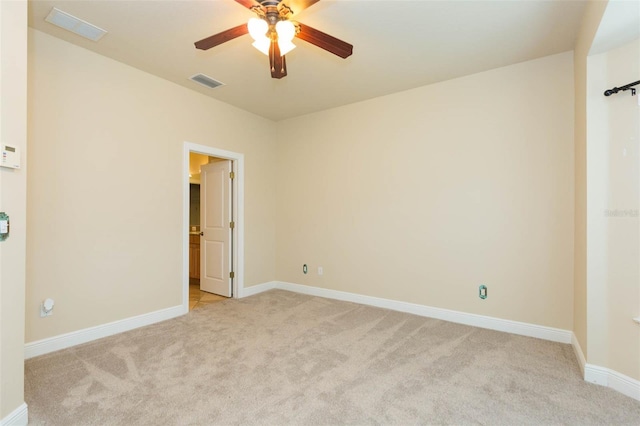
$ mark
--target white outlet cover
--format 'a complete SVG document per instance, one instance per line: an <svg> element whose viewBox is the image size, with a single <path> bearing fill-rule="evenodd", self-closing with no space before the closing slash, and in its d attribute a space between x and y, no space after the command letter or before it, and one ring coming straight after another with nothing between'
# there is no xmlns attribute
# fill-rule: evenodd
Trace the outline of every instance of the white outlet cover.
<svg viewBox="0 0 640 426"><path fill-rule="evenodd" d="M318 275L323 275L323 267L319 266L321 267L318 267Z"/></svg>

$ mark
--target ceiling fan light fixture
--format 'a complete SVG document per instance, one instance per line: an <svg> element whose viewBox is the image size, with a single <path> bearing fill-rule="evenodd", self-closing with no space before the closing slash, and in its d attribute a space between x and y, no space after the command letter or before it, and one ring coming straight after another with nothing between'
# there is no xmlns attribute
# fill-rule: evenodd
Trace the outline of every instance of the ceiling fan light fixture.
<svg viewBox="0 0 640 426"><path fill-rule="evenodd" d="M278 43L279 49L280 51L280 55L283 56L290 52L292 50L296 47L291 41L285 40L280 40L279 38Z"/></svg>
<svg viewBox="0 0 640 426"><path fill-rule="evenodd" d="M247 28L248 26L248 31L252 38L256 41L260 41L263 39L268 39L266 34L269 29L267 22L261 19L257 18L252 18L248 20Z"/></svg>
<svg viewBox="0 0 640 426"><path fill-rule="evenodd" d="M264 54L269 56L269 52L271 40L266 34L269 30L269 26L267 22L261 19L257 18L251 18L248 22L247 27L250 35L254 40L253 46Z"/></svg>
<svg viewBox="0 0 640 426"><path fill-rule="evenodd" d="M283 20L276 23L275 27L278 38L278 42L280 53L283 56L287 54L296 47L292 42L292 41L295 36L295 26L291 21Z"/></svg>
<svg viewBox="0 0 640 426"><path fill-rule="evenodd" d="M247 8L257 16L251 19L245 24L241 24L205 38L194 43L197 49L206 50L249 33L253 39L253 46L269 57L269 62L272 78L279 79L287 76L285 55L296 47L292 41L296 37L342 58L346 58L352 55L353 51L352 45L323 32L297 22L288 20L294 15L292 10L286 3L293 1L297 12L318 2L320 0L233 0L237 3Z"/></svg>
<svg viewBox="0 0 640 426"><path fill-rule="evenodd" d="M283 20L276 23L275 28L278 35L278 40L285 40L291 42L295 36L295 28L294 24L290 21L286 20Z"/></svg>
<svg viewBox="0 0 640 426"><path fill-rule="evenodd" d="M271 39L264 37L263 39L257 40L252 43L253 44L251 45L264 54L268 56L271 43Z"/></svg>

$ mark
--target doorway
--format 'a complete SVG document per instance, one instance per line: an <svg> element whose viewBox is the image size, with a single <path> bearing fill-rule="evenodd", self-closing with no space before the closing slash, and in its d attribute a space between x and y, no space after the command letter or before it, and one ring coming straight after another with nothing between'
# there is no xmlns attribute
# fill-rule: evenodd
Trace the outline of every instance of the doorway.
<svg viewBox="0 0 640 426"><path fill-rule="evenodd" d="M198 294L203 294L208 301L212 301L217 297L210 293L202 293L196 285L197 281L194 276L193 262L194 254L194 243L205 237L198 235L205 232L194 223L191 206L192 195L195 194L194 180L190 178L190 162L190 158L200 156L200 162L209 164L209 157L215 158L211 163L226 163L233 174L228 189L233 195L229 208L231 221L230 235L233 240L225 263L230 269L229 278L226 282L229 286L224 294L229 294L233 297L241 297L243 289L244 267L244 225L244 187L243 183L244 169L244 156L241 154L201 145L185 142L183 153L183 226L184 241L183 246L183 309L184 313L188 312ZM209 249L216 246L217 241L209 241ZM216 194L212 188L214 197L220 199L220 194ZM201 195L205 198L210 189ZM208 180L209 184L216 179Z"/></svg>
<svg viewBox="0 0 640 426"><path fill-rule="evenodd" d="M189 311L197 308L229 298L232 294L230 273L233 269L231 266L233 237L231 224L233 224L231 175L232 165L231 160L212 157L190 152L189 181L190 191L189 238Z"/></svg>

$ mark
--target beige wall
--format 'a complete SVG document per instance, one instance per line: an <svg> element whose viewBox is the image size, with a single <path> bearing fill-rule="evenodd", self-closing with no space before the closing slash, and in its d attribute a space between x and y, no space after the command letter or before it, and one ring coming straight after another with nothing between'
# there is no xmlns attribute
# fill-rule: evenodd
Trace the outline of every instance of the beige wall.
<svg viewBox="0 0 640 426"><path fill-rule="evenodd" d="M607 98L603 96L603 90L637 80L640 47L638 41L602 54L589 56L589 51L597 38L609 1L596 1L588 3L574 54L575 96L576 195L575 243L574 332L589 364L608 368L635 379L640 379L640 329L630 319L640 313L640 259L638 218L607 216L607 212L612 212L638 209L638 142L640 135L637 100L625 94Z"/></svg>
<svg viewBox="0 0 640 426"><path fill-rule="evenodd" d="M29 30L29 169L28 215L29 227L27 261L26 340L30 342L178 305L182 294L182 245L185 231L182 227L183 142L187 141L245 154L245 287L275 279L275 124L171 83L34 30ZM43 319L38 316L38 304L47 296L57 301L53 315Z"/></svg>
<svg viewBox="0 0 640 426"><path fill-rule="evenodd" d="M591 1L586 7L580 31L578 35L574 52L575 113L575 223L574 246L574 306L573 331L586 358L588 354L587 311L587 259L586 255L587 241L587 197L586 158L587 114L586 108L587 76L587 57L608 2L604 1Z"/></svg>
<svg viewBox="0 0 640 426"><path fill-rule="evenodd" d="M638 217L640 182L639 152L640 144L640 117L637 97L633 97L627 92L608 97L603 96L603 90L636 81L640 71L640 40L604 53L588 57L587 114L587 171L588 199L587 203L588 239L587 255L588 259L588 362L612 369L635 379L640 379L640 328L631 319L640 315L640 222Z"/></svg>
<svg viewBox="0 0 640 426"><path fill-rule="evenodd" d="M1 209L12 215L12 237L0 245L0 319L2 323L0 371L0 420L23 402L23 325L25 217L29 222L27 263L26 340L30 342L180 304L182 282L182 142L189 141L245 154L246 287L276 279L573 330L590 364L605 366L640 380L638 327L628 321L638 310L638 243L638 221L604 217L603 209L637 208L637 192L621 192L623 170L638 175L637 154L632 165L620 158L619 140L634 129L604 117L617 112L621 101L603 98L602 88L626 83L638 76L637 43L591 58L587 74L587 55L607 2L595 1L588 7L574 55L565 53L277 123L273 123L38 32L29 31L29 209L24 208L26 165L24 77L27 9L23 2L0 2L1 82L0 124L3 139L25 146L22 172L0 171ZM45 296L56 299L54 316L40 320L37 307ZM489 286L489 298L483 302L476 296L479 283ZM310 274L302 275L302 263L310 264ZM587 141L598 142L591 147L587 169ZM324 276L317 276L316 266L324 266ZM621 64L635 57L632 68ZM587 112L587 79L589 84L589 116Z"/></svg>
<svg viewBox="0 0 640 426"><path fill-rule="evenodd" d="M277 276L279 280L567 329L573 328L573 245L574 213L573 80L572 53L568 52L277 123L278 127ZM489 299L478 299L478 285L487 284ZM302 264L310 264L310 274L302 274ZM317 266L324 267L324 276L317 276Z"/></svg>
<svg viewBox="0 0 640 426"><path fill-rule="evenodd" d="M27 2L0 1L0 141L18 146L22 152L21 170L0 168L0 210L10 215L11 225L10 235L8 239L0 243L0 422L24 403L24 309L25 287L26 195L27 169L26 153L27 147L26 121L27 85L26 73L27 63Z"/></svg>

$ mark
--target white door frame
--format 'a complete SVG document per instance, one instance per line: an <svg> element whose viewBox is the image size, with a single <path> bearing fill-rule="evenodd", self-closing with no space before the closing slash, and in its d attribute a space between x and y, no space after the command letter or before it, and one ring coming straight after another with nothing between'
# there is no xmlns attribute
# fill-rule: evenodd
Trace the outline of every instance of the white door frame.
<svg viewBox="0 0 640 426"><path fill-rule="evenodd" d="M233 207L236 225L234 230L233 259L233 264L235 275L233 282L233 298L240 298L244 289L244 154L224 150L208 146L188 142L184 142L183 153L183 259L183 288L182 297L183 313L188 313L189 309L189 233L190 225L189 221L190 205L189 166L189 152L231 160L235 177L233 181Z"/></svg>

